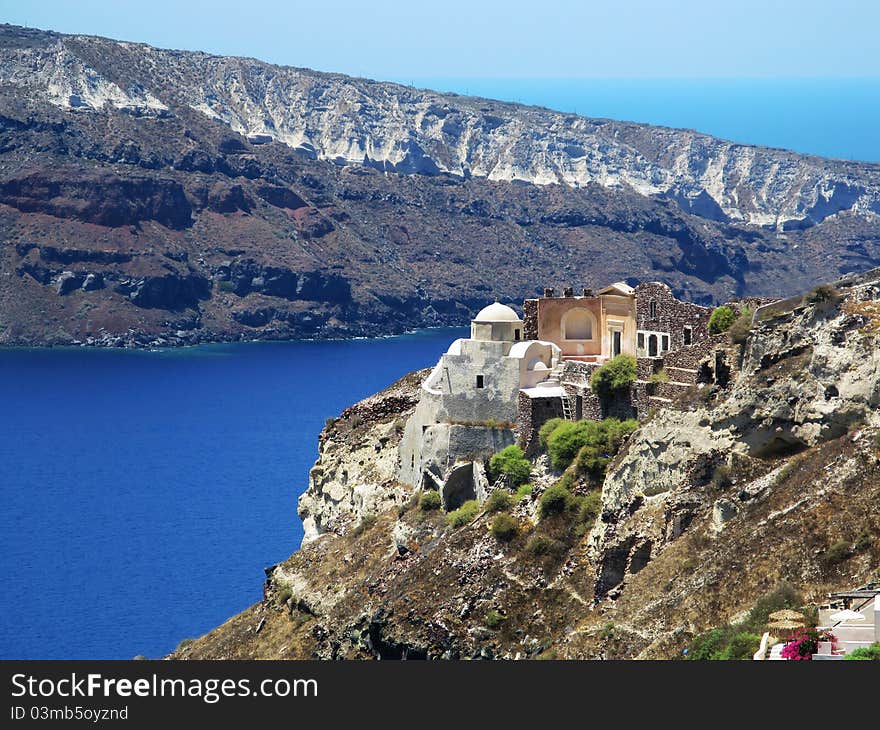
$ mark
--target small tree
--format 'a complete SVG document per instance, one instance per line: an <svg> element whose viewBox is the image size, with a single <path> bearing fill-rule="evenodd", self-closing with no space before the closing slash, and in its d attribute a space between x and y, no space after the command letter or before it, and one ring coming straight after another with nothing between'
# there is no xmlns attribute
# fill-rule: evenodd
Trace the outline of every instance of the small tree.
<svg viewBox="0 0 880 730"><path fill-rule="evenodd" d="M734 322L736 318L736 314L730 306L725 305L715 308L709 318L708 329L710 334L718 334L727 331Z"/></svg>
<svg viewBox="0 0 880 730"><path fill-rule="evenodd" d="M510 445L491 457L489 465L491 478L495 479L502 474L508 476L513 486L517 486L529 482L532 466L521 448L515 445Z"/></svg>
<svg viewBox="0 0 880 730"><path fill-rule="evenodd" d="M632 355L622 355L617 356L594 371L590 381L591 390L602 398L609 398L618 392L627 388L637 379L637 361Z"/></svg>

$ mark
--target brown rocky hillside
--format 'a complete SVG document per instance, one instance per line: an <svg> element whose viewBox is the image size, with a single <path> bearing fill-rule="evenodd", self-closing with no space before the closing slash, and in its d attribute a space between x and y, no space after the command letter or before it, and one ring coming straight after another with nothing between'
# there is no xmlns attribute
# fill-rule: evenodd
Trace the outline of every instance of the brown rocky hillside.
<svg viewBox="0 0 880 730"><path fill-rule="evenodd" d="M319 457L300 507L302 516L319 521L327 531L268 572L264 600L204 636L180 646L173 658L674 658L699 632L740 619L760 598L782 585L794 587L806 603L880 576L880 271L858 282L808 295L756 321L744 344L722 344L735 368L730 385L696 390L673 409L658 413L631 435L607 471L594 523L569 513L539 517L540 495L560 477L541 454L532 467L533 492L509 509L518 532L502 541L489 529L495 518L484 505L471 523L453 528L439 510L422 510L414 493L393 479L401 422L412 410L423 373L415 373L345 412L322 433ZM587 492L595 486L577 477L574 492Z"/></svg>

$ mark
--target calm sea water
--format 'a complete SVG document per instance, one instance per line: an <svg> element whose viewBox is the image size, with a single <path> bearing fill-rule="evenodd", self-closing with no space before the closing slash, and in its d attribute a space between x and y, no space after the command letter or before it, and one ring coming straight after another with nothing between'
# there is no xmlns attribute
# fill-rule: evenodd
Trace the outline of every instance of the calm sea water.
<svg viewBox="0 0 880 730"><path fill-rule="evenodd" d="M63 350L0 350L0 477L3 509L0 518L0 573L3 577L0 658L130 658L138 654L160 657L185 637L200 635L260 598L264 567L285 558L298 547L303 533L295 506L317 453L317 436L326 418L413 370L433 364L452 339L465 334L460 330L437 330L381 340L237 344L153 352Z"/></svg>
<svg viewBox="0 0 880 730"><path fill-rule="evenodd" d="M733 141L782 148L829 157L877 162L880 158L880 79L512 79L398 78L399 82L420 87L537 105L593 117L618 119L696 130Z"/></svg>

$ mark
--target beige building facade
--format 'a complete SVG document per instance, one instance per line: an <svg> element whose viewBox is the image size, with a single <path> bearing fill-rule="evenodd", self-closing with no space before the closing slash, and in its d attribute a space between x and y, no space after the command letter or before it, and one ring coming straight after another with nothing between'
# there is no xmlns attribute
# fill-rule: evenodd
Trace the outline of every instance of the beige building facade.
<svg viewBox="0 0 880 730"><path fill-rule="evenodd" d="M564 358L589 362L604 362L620 354L637 355L637 330L636 299L634 289L621 281L594 294L586 290L582 296L566 295L562 297L548 296L535 300L535 320L528 335L535 339L554 343L560 348Z"/></svg>

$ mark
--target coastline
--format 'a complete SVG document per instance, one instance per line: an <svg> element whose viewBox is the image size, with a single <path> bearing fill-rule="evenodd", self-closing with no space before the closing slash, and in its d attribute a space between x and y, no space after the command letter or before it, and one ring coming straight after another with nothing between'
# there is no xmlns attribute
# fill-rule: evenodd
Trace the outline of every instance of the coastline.
<svg viewBox="0 0 880 730"><path fill-rule="evenodd" d="M213 345L308 342L346 342L362 340L378 340L395 338L447 329L452 330L467 328L467 323L407 328L398 332L378 332L343 336L334 332L327 335L279 337L277 332L265 337L212 336L189 338L174 336L157 336L146 340L143 334L108 335L100 339L91 338L85 341L75 340L56 342L22 342L0 343L0 351L27 350L52 350L139 351L146 352L176 350Z"/></svg>

